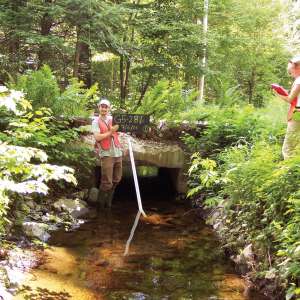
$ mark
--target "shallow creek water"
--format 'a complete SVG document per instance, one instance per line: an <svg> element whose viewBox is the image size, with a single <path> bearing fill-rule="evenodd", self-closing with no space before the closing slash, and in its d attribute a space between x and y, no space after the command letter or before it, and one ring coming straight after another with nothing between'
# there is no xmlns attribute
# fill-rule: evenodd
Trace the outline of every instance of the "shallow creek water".
<svg viewBox="0 0 300 300"><path fill-rule="evenodd" d="M245 294L245 282L235 273L232 265L224 255L212 230L201 221L190 208L172 201L171 197L161 192L158 197L155 192L164 188L150 184L150 189L142 194L145 210L149 218L140 218L130 244L128 240L137 212L137 207L134 192L120 188L116 195L111 213L103 212L96 218L88 220L79 229L69 232L60 231L55 234L50 242L50 247L45 250L46 260L38 269L32 270L25 283L27 287L23 293L17 295L14 299L46 299L69 300L121 299L140 300L148 299L159 300L167 299L176 300L186 300L190 299L201 300L264 300L263 296L255 295L249 298ZM147 195L152 195L150 200Z"/></svg>

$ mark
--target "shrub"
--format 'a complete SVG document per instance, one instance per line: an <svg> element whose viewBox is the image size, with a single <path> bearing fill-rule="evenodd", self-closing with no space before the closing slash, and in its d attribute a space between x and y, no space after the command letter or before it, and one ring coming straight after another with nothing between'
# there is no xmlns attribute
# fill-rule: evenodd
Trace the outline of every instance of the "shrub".
<svg viewBox="0 0 300 300"><path fill-rule="evenodd" d="M252 144L258 140L267 140L273 143L281 142L283 138L285 130L285 126L282 115L284 106L277 101L273 101L265 108L261 109L257 109L250 105L227 107L222 107L215 105L209 105L197 104L188 112L181 113L181 119L192 121L205 121L207 124L202 136L195 142L200 148L196 151L200 151L203 156L210 156L214 157L225 148L237 145ZM279 103L281 105L279 110Z"/></svg>
<svg viewBox="0 0 300 300"><path fill-rule="evenodd" d="M88 89L84 88L84 83L80 81L79 82L76 78L72 78L70 82L72 82L67 87L55 101L52 107L52 109L55 115L63 115L69 117L79 116L82 117L86 117L91 115L94 108L94 104L96 103L98 98L96 94L98 90L98 85L94 84L91 88Z"/></svg>
<svg viewBox="0 0 300 300"><path fill-rule="evenodd" d="M184 91L182 82L170 82L166 80L156 83L158 84L148 91L145 96L142 103L135 112L138 113L151 115L155 121L165 119L169 121L173 121L178 120L181 112L187 110L191 104L195 99L197 94L193 91Z"/></svg>
<svg viewBox="0 0 300 300"><path fill-rule="evenodd" d="M229 247L237 251L245 245L252 243L258 256L258 264L255 270L257 276L268 278L276 274L281 280L282 287L288 282L296 282L300 275L299 235L300 225L300 182L300 154L284 162L281 158L281 145L264 142L256 142L253 146L241 145L226 149L217 156L217 162L210 159L203 159L198 155L194 155L189 173L190 177L190 195L201 192L201 198L204 198L204 205L208 207L214 207L221 204L223 212L223 225L220 233ZM288 292L291 296L298 292L297 285L293 284Z"/></svg>
<svg viewBox="0 0 300 300"><path fill-rule="evenodd" d="M4 227L6 221L5 216L10 202L14 199L16 194L26 194L39 193L46 194L48 191L47 181L54 180L58 181L62 179L75 184L76 180L73 174L75 172L69 167L53 165L45 163L48 157L44 151L30 147L20 147L8 142L9 138L6 135L7 142L0 141L0 227L0 233L3 233ZM26 114L26 110L31 108L30 103L24 99L21 92L7 90L5 87L0 87L0 108L11 111L21 118Z"/></svg>
<svg viewBox="0 0 300 300"><path fill-rule="evenodd" d="M188 139L189 144L201 146L201 154L193 154L189 174L189 196L203 200L203 205L207 207L214 207L219 206L222 212L221 220L222 224L220 235L226 240L226 245L238 252L247 244L253 244L259 261L255 267L255 276L270 278L278 276L283 287L290 286L286 293L286 298L291 299L300 294L300 290L297 284L300 274L300 244L299 240L300 224L300 152L290 159L283 161L281 155L281 147L285 129L285 118L284 105L276 99L271 101L265 109L255 109L249 106L232 108L211 106L197 106L189 113L194 119L201 118L206 115L208 123L204 136L194 140Z"/></svg>
<svg viewBox="0 0 300 300"><path fill-rule="evenodd" d="M20 76L14 88L21 90L25 93L27 99L31 101L32 105L35 109L42 107L47 107L51 108L57 100L60 94L60 90L57 82L55 77L52 72L49 66L45 65L39 70L34 71L25 75Z"/></svg>
<svg viewBox="0 0 300 300"><path fill-rule="evenodd" d="M54 117L49 109L45 108L41 108L38 110L31 110L19 116L15 116L11 117L6 129L0 136L2 140L15 145L26 147L33 147L41 149L47 153L49 162L57 164L67 165L77 170L76 174L87 174L94 163L94 157L89 149L80 145L80 140L81 128L70 128L70 123L67 118L62 120Z"/></svg>
<svg viewBox="0 0 300 300"><path fill-rule="evenodd" d="M98 91L98 87L95 83L91 88L87 89L84 87L84 83L75 78L71 79L69 84L64 91L61 92L56 79L49 66L45 65L40 69L19 77L16 84L11 86L17 89L22 90L25 94L27 99L31 101L33 108L37 110L43 107L49 108L55 116L63 115L68 117L79 116L83 117L91 115L91 110L93 110L96 99L96 95Z"/></svg>

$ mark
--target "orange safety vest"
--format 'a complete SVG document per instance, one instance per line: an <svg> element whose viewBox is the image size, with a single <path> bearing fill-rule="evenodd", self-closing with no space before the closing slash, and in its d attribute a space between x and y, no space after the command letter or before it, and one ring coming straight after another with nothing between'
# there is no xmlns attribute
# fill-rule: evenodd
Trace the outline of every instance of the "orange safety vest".
<svg viewBox="0 0 300 300"><path fill-rule="evenodd" d="M295 110L297 103L297 98L298 97L294 98L290 104L290 108L289 108L287 116L287 121L288 121L292 120L293 114Z"/></svg>
<svg viewBox="0 0 300 300"><path fill-rule="evenodd" d="M113 138L114 142L114 143L117 148L121 148L121 145L119 141L118 134L117 132L114 132L111 137L108 137L104 139L99 142L96 142L95 147L97 149L95 149L98 154L99 150L99 145L104 150L109 150L111 147L111 141ZM99 116L98 121L99 126L100 130L101 135L102 134L109 131L112 125L112 119L109 119L108 124L105 123Z"/></svg>

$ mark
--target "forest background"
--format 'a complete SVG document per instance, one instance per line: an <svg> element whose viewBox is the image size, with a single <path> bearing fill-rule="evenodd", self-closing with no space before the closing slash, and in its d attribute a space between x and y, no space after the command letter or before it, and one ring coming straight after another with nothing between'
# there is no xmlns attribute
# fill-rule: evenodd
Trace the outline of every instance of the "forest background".
<svg viewBox="0 0 300 300"><path fill-rule="evenodd" d="M108 97L114 103L114 109L151 114L153 122L164 119L176 125L184 120L209 122L201 137L183 134L181 138L193 155L189 174L190 196L206 207L222 207L223 236L227 246L237 253L247 244L252 244L257 256L252 278L276 279L277 283L286 293L286 299L298 298L300 271L300 216L299 171L300 155L286 161L282 160L280 149L284 135L286 105L271 95L270 84L276 82L287 88L292 84L286 70L287 60L299 51L298 19L300 11L298 1L252 0L209 0L209 28L206 35L203 30L204 4L201 0L108 1L92 0L0 0L0 78L2 85L0 91L1 140L0 149L0 228L3 236L8 231L17 211L22 209L19 204L31 199L42 201L37 194L46 193L56 179L58 185L63 186L61 179L75 183L78 169L89 168L93 162L87 149L71 148L67 145L77 139L81 129L70 128L67 118L77 116L91 116L100 96ZM201 75L205 75L204 99L199 102L199 88ZM207 65L202 64L203 55L207 55Z"/></svg>

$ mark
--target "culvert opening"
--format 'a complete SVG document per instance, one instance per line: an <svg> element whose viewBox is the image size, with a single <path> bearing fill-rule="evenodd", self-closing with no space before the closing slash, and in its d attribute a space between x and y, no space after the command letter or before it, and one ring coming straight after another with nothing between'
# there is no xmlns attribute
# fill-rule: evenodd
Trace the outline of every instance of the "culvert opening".
<svg viewBox="0 0 300 300"><path fill-rule="evenodd" d="M141 197L143 201L156 201L170 200L176 196L176 191L171 177L169 169L165 168L161 168L150 166L137 166L138 179ZM124 198L136 200L136 194L132 172L131 168L125 166L124 168L122 181L120 183L117 187L115 195L116 200L120 199L121 202Z"/></svg>

